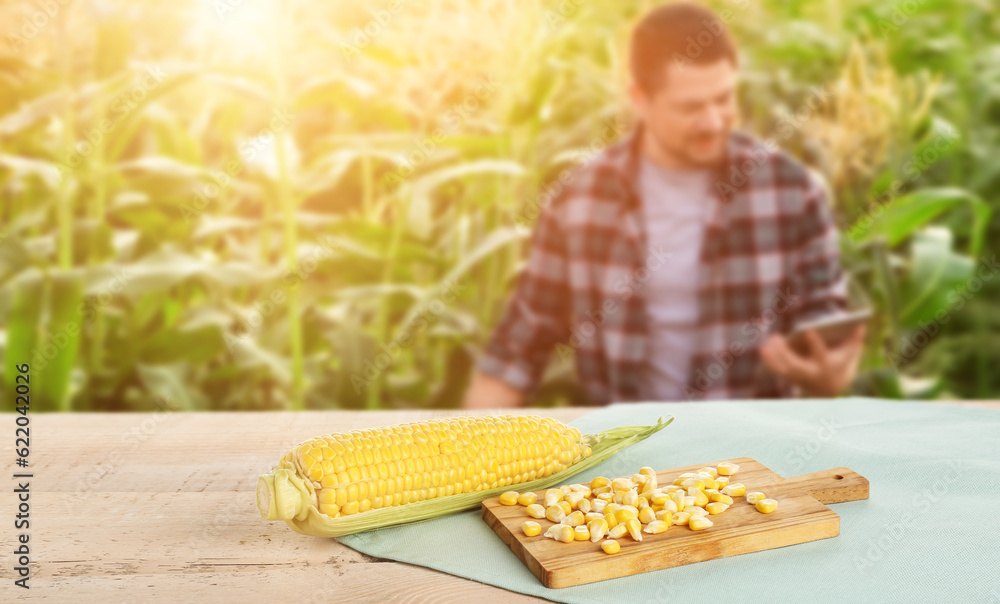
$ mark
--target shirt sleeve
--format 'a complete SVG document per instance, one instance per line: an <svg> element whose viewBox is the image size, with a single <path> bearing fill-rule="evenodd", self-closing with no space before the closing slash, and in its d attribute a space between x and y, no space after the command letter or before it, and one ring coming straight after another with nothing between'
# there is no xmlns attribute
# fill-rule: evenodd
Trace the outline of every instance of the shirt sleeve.
<svg viewBox="0 0 1000 604"><path fill-rule="evenodd" d="M546 366L552 349L556 343L568 339L570 327L571 301L568 273L569 264L565 238L556 213L556 205L553 201L542 211L535 228L526 265L519 276L517 285L508 303L505 313L490 339L478 364L480 371L501 380L526 394L535 389Z"/></svg>
<svg viewBox="0 0 1000 604"><path fill-rule="evenodd" d="M799 252L796 256L795 273L801 298L796 323L821 317L847 308L847 277L842 269L840 261L840 235L834 223L828 199L827 189L820 175L810 172L806 193L806 201L801 223Z"/></svg>

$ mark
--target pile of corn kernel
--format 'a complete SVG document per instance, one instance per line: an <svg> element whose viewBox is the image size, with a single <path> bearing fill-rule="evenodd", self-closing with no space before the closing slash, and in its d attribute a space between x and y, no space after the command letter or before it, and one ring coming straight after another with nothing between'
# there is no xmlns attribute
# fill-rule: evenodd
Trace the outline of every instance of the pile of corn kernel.
<svg viewBox="0 0 1000 604"><path fill-rule="evenodd" d="M580 541L601 542L601 549L609 555L621 551L619 540L628 535L634 542L641 542L644 534L661 534L671 526L685 526L694 531L704 530L714 525L709 516L721 514L734 503L734 498L743 497L761 513L772 513L777 507L778 501L766 498L763 492L747 493L744 484L729 482L739 469L739 464L725 462L713 467L704 467L695 472L682 473L669 485L661 487L657 483L656 471L649 467L642 467L637 474L611 479L600 477L594 478L589 485L581 484L566 485L545 490L544 501L540 502L534 492L519 493L515 491L504 492L499 498L502 505L523 505L529 517L554 522L543 535L565 543ZM521 524L522 532L530 538L541 534L542 526L532 519Z"/></svg>

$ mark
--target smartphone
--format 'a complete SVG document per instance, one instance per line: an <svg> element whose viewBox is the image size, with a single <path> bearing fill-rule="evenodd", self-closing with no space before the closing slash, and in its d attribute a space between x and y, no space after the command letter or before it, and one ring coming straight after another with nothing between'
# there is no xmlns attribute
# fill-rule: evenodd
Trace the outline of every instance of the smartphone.
<svg viewBox="0 0 1000 604"><path fill-rule="evenodd" d="M788 337L789 345L799 354L808 354L808 345L804 337L805 331L816 330L828 347L837 347L851 335L859 325L866 324L872 314L871 309L863 308L839 313L797 324Z"/></svg>

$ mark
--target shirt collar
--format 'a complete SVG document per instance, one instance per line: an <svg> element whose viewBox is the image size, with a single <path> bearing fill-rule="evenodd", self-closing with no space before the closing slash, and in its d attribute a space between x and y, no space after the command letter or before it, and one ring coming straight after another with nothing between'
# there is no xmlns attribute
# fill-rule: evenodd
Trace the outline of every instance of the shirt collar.
<svg viewBox="0 0 1000 604"><path fill-rule="evenodd" d="M737 184L729 182L733 167L739 165L746 156L746 150L745 135L737 131L731 132L727 144L726 157L713 169L713 180L718 183L723 183L727 186L715 187L722 202L729 202L731 198L730 191L741 189L748 179L739 179ZM623 140L620 147L624 151L621 163L621 172L626 185L632 193L636 192L641 162L641 148L644 125L641 119ZM638 198L634 194L629 196L634 201Z"/></svg>

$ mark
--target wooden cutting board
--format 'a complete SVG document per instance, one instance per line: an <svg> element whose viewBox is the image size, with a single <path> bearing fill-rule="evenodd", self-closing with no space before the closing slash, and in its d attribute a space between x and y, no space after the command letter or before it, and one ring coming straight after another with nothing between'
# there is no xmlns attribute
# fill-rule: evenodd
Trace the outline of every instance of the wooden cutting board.
<svg viewBox="0 0 1000 604"><path fill-rule="evenodd" d="M726 512L709 517L715 525L703 531L692 531L684 526L673 526L661 534L643 534L642 542L634 542L627 536L619 540L621 552L611 555L605 554L598 543L587 541L564 543L542 536L553 523L545 519L536 520L542 527L542 534L527 538L520 529L521 523L529 519L523 506L504 506L494 497L482 503L482 514L485 521L547 588L561 588L720 558L833 537L839 534L839 516L824 504L867 499L869 494L869 481L848 468L837 468L790 478L783 478L753 459L739 458L657 471L658 485L670 485L679 474L726 461L738 463L741 468L731 482L742 482L749 492L760 491L779 502L777 510L770 514L759 513L740 496ZM538 491L539 500L544 499L544 491Z"/></svg>

